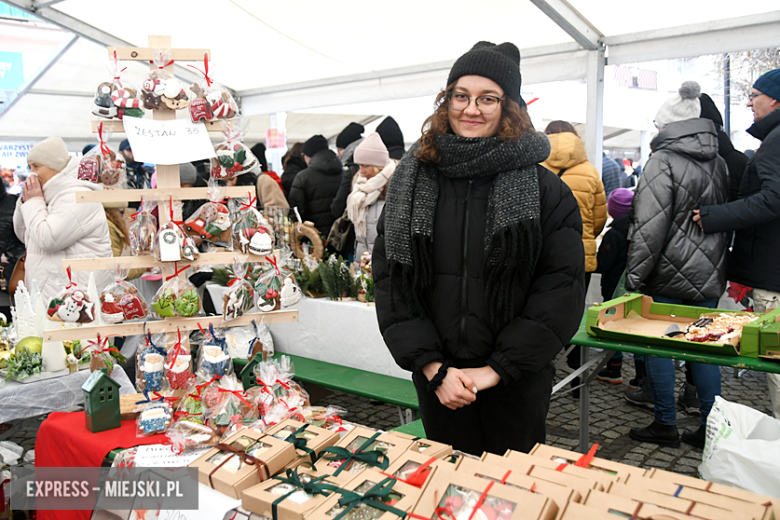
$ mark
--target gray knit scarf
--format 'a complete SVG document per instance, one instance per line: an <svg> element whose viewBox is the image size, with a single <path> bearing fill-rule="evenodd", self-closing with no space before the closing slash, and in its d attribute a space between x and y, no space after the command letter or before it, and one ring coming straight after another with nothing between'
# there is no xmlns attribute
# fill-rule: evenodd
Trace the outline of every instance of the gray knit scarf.
<svg viewBox="0 0 780 520"><path fill-rule="evenodd" d="M404 287L402 298L415 314L427 307L425 301L433 276L433 226L438 195L438 175L459 179L471 179L495 176L489 197L485 239L485 276L492 326L502 328L513 316L517 289L526 294L541 250L540 206L537 164L549 157L550 145L546 136L538 132L528 132L517 140L508 141L499 137L483 138L468 138L450 134L435 136L442 160L435 164L425 163L414 157L419 145L414 146L399 163L391 180L385 208L385 239L392 288Z"/></svg>

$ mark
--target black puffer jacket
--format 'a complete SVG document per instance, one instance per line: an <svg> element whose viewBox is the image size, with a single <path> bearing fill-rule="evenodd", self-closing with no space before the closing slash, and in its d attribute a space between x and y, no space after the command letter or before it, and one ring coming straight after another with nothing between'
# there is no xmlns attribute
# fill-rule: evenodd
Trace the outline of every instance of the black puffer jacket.
<svg viewBox="0 0 780 520"><path fill-rule="evenodd" d="M373 253L373 266L377 301L384 300L377 308L380 330L397 364L405 370L419 371L430 362L457 359L483 360L507 382L544 368L571 338L579 326L584 304L584 252L582 242L582 223L579 207L570 189L555 174L538 165L541 208L542 248L528 294L517 289L516 316L501 330L492 330L487 312L490 295L486 294L483 274L484 250L488 196L495 177L481 178L471 181L438 176L439 192L433 226L433 281L431 294L426 295L427 316L414 316L403 301L401 288L391 288L385 246L384 214L380 218ZM459 327L465 312L467 318L465 335ZM464 229L468 215L468 229Z"/></svg>
<svg viewBox="0 0 780 520"><path fill-rule="evenodd" d="M296 175L301 171L306 168L305 160L301 157L293 157L288 162L281 177L283 189L286 197L288 197L288 202L291 188Z"/></svg>
<svg viewBox="0 0 780 520"><path fill-rule="evenodd" d="M18 197L13 195L7 194L4 183L0 180L0 253L4 254L10 262L1 264L4 269L4 275L6 279L10 278L17 259L23 255L25 250L24 244L18 239L14 231L13 217Z"/></svg>
<svg viewBox="0 0 780 520"><path fill-rule="evenodd" d="M722 296L726 282L726 252L728 245L727 233L706 235L692 219L694 209L707 205L725 203L728 192L728 176L725 161L718 154L717 132L713 123L707 119L696 118L668 124L650 144L653 152L644 169L633 200L634 218L629 229L629 248L626 283L627 288L674 298L698 301Z"/></svg>
<svg viewBox="0 0 780 520"><path fill-rule="evenodd" d="M777 260L780 256L780 108L755 123L747 132L764 142L750 160L741 181L737 200L720 206L701 207L702 224L706 233L719 233L725 231L736 230L734 243L729 260L728 279L742 284L766 290L780 292L780 270L777 266Z"/></svg>
<svg viewBox="0 0 780 520"><path fill-rule="evenodd" d="M605 234L602 240L597 253L597 268L595 272L602 274L601 281L601 294L605 301L612 299L615 291L626 268L628 249L627 233L628 229L628 217L624 216L613 219L609 229Z"/></svg>
<svg viewBox="0 0 780 520"><path fill-rule="evenodd" d="M312 158L308 167L297 174L293 182L288 198L291 208L297 206L303 220L312 222L321 234L327 236L335 219L331 212L331 204L338 191L343 169L341 162L333 151L327 149L316 153Z"/></svg>

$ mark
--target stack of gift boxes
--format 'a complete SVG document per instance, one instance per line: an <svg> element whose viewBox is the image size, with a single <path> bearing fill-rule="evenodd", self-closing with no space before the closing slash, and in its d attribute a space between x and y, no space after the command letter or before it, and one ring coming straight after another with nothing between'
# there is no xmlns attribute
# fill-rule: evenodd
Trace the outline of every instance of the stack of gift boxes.
<svg viewBox="0 0 780 520"><path fill-rule="evenodd" d="M529 454L509 451L502 456L486 453L480 458L452 451L450 446L396 432L380 432L358 426L340 434L289 418L263 433L243 428L190 464L198 469L201 482L232 497L241 499L243 509L272 520L536 520L613 520L617 517L645 520L659 519L690 520L780 520L780 500L658 469L647 470L595 457L595 449L586 455L539 444Z"/></svg>

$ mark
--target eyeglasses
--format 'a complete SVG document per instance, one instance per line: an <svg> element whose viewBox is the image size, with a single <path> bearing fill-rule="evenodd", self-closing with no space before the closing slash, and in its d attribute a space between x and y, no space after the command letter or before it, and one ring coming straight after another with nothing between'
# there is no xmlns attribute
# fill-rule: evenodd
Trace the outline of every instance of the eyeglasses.
<svg viewBox="0 0 780 520"><path fill-rule="evenodd" d="M477 109L484 115L492 115L497 109L500 102L505 99L495 96L487 95L483 95L476 97L475 102ZM456 111L463 111L470 105L472 98L466 94L460 93L451 93L449 95L450 102L449 103L451 108Z"/></svg>
<svg viewBox="0 0 780 520"><path fill-rule="evenodd" d="M757 93L752 93L748 95L748 99L751 101L755 98L760 96L764 94L759 92Z"/></svg>

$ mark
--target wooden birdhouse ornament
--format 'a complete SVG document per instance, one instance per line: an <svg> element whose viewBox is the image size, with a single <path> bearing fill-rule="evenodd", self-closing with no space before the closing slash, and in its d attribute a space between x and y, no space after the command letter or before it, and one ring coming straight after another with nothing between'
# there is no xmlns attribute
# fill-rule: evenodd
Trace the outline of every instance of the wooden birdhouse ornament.
<svg viewBox="0 0 780 520"><path fill-rule="evenodd" d="M119 384L108 375L106 368L101 368L91 374L82 387L85 399L86 427L92 434L121 427L120 409Z"/></svg>

